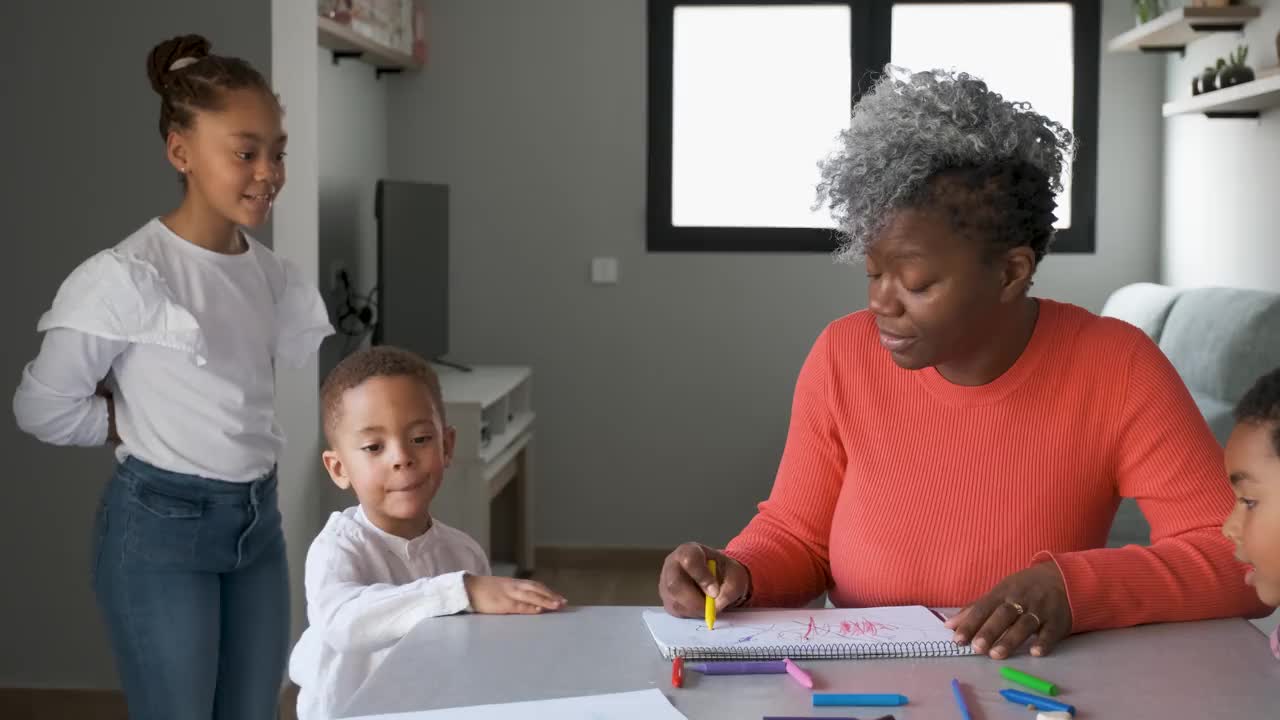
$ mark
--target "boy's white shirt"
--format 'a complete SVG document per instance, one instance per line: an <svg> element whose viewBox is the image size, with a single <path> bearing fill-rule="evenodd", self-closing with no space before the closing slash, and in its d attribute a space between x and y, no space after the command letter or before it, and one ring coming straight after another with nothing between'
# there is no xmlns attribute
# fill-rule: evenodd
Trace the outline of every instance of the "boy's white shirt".
<svg viewBox="0 0 1280 720"><path fill-rule="evenodd" d="M101 445L108 439L107 401L94 395L97 383L110 373L120 445L116 457L132 456L167 470L229 481L252 481L272 470L285 439L275 417L274 372L277 365L300 366L314 354L324 337L333 333L324 303L314 283L294 265L242 232L248 248L241 254L221 254L199 247L177 235L155 218L113 248L99 252L82 263L63 282L51 306L36 325L45 335L38 357L26 367L13 401L18 426L43 441L63 445Z"/></svg>
<svg viewBox="0 0 1280 720"><path fill-rule="evenodd" d="M463 574L490 575L490 566L480 546L466 534L436 520L426 533L409 541L376 528L359 506L333 513L307 553L305 579L309 626L295 647L289 663L289 678L300 687L298 714L300 720L315 720L334 717L387 655L391 648L423 619L470 610Z"/></svg>

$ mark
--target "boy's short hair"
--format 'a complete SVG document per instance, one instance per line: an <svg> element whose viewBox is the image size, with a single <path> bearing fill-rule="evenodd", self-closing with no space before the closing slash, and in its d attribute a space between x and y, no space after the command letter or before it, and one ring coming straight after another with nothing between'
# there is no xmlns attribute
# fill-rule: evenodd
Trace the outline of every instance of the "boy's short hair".
<svg viewBox="0 0 1280 720"><path fill-rule="evenodd" d="M1276 453L1280 456L1280 367L1258 379L1248 392L1240 400L1234 412L1236 422L1258 425L1270 425L1272 445Z"/></svg>
<svg viewBox="0 0 1280 720"><path fill-rule="evenodd" d="M428 390L435 410L439 415L442 425L446 423L444 406L439 378L427 361L413 352L392 346L380 345L357 351L344 359L329 372L321 387L321 400L324 431L330 446L334 446L334 434L341 418L343 393L357 387L370 378L404 376L419 380Z"/></svg>

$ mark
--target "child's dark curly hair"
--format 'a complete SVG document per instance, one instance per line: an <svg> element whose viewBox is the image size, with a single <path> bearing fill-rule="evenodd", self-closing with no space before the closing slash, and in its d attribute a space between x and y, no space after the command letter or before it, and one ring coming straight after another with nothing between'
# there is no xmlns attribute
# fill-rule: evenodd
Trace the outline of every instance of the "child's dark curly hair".
<svg viewBox="0 0 1280 720"><path fill-rule="evenodd" d="M1250 390L1246 392L1235 408L1234 415L1237 423L1270 426L1272 444L1276 454L1280 456L1280 368L1277 368L1257 380Z"/></svg>
<svg viewBox="0 0 1280 720"><path fill-rule="evenodd" d="M445 411L439 379L429 363L418 355L410 351L391 346L373 346L351 354L334 367L322 383L321 394L323 429L332 448L334 432L341 419L343 394L373 377L392 377L403 376L417 380L427 389L442 425L446 424Z"/></svg>

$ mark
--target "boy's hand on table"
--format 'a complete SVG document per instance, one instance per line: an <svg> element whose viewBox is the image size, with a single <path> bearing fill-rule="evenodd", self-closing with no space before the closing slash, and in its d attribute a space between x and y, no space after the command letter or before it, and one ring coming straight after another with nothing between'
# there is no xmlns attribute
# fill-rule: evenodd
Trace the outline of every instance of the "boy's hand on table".
<svg viewBox="0 0 1280 720"><path fill-rule="evenodd" d="M565 598L536 581L493 576L481 576L466 574L463 579L473 612L488 614L533 614L561 609L568 602Z"/></svg>

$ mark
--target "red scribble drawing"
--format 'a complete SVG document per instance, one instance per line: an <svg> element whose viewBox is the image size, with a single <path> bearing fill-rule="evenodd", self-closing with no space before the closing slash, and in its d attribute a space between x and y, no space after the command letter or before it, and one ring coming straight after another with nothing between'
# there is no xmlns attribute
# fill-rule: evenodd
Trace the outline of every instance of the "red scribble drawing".
<svg viewBox="0 0 1280 720"><path fill-rule="evenodd" d="M880 635L882 631L896 631L898 627L872 620L848 621L841 621L841 627L839 633L844 636L852 637L869 636L876 637Z"/></svg>
<svg viewBox="0 0 1280 720"><path fill-rule="evenodd" d="M738 618L721 618L714 631L708 631L702 620L689 620L689 629L696 637L706 633L722 637L720 644L731 645L766 646L781 644L828 644L851 643L861 645L870 645L927 639L931 629L877 619L874 613L852 614L834 617L808 614L777 623L749 622L750 614Z"/></svg>
<svg viewBox="0 0 1280 720"><path fill-rule="evenodd" d="M806 621L795 620L793 629L782 629L777 634L778 640L789 641L816 642L830 642L834 640L851 640L861 642L868 642L880 640L897 640L902 629L896 625L867 618L844 619L837 622L820 622L811 615Z"/></svg>

